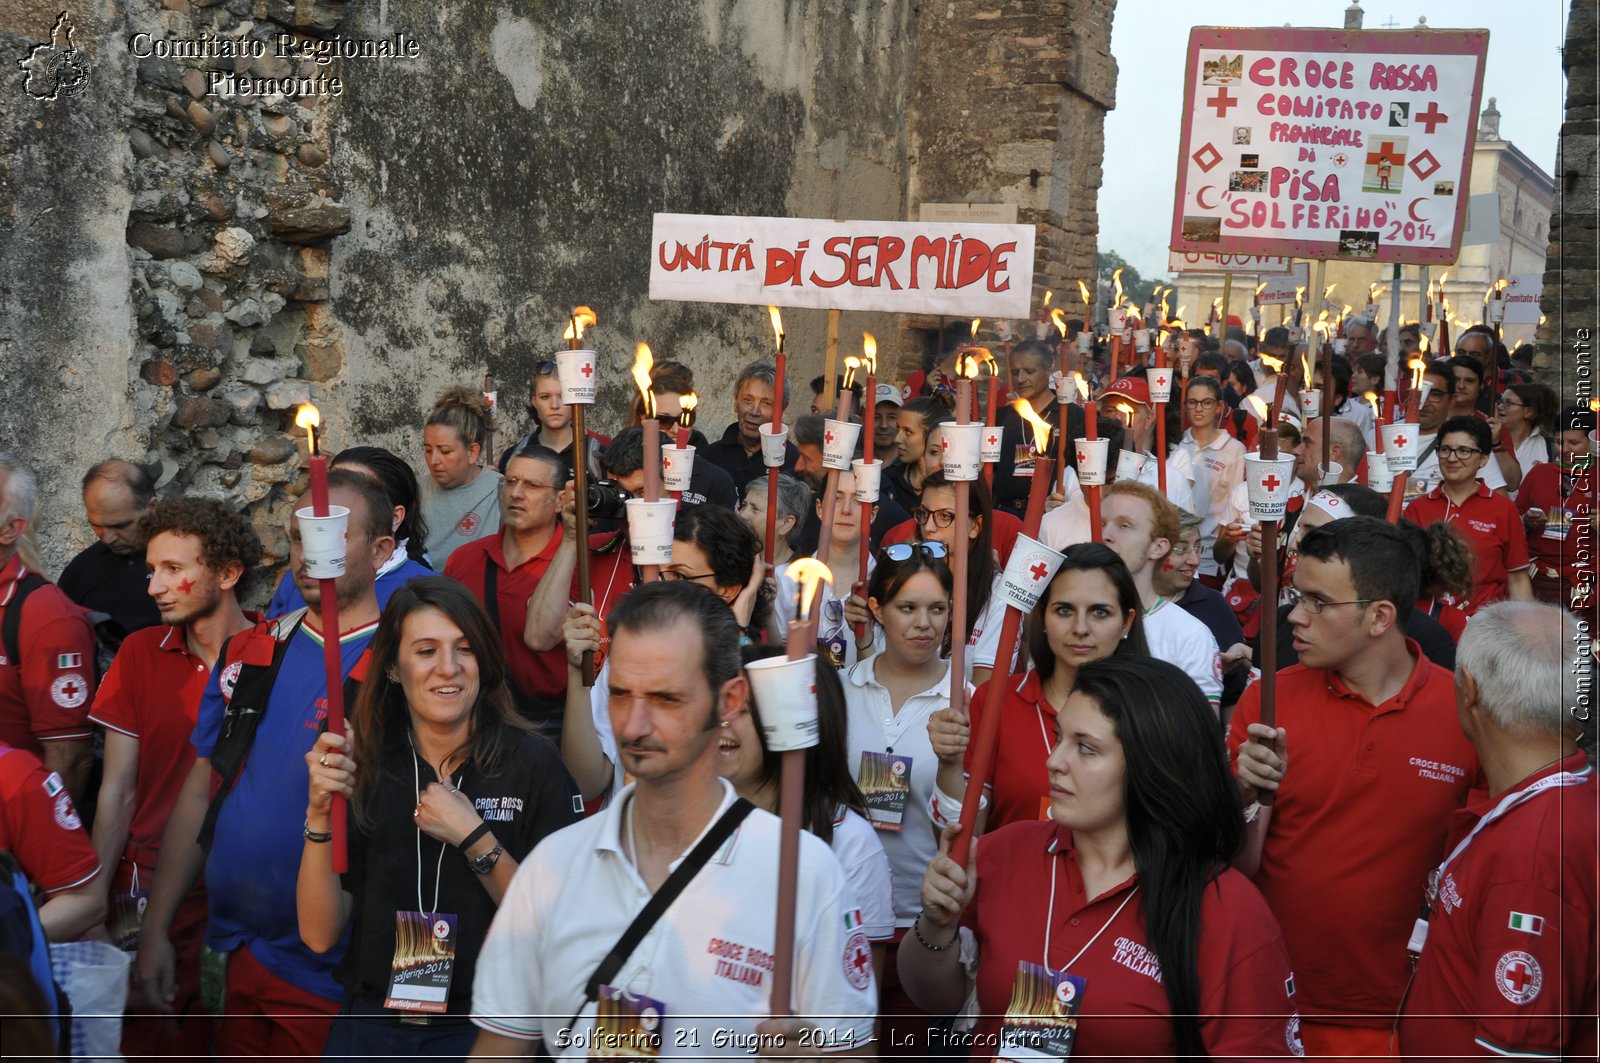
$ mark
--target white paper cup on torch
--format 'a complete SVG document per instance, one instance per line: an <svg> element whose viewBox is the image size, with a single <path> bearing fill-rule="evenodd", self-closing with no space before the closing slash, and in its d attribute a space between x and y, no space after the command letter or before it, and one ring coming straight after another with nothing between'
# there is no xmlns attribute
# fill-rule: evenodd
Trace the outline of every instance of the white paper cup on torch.
<svg viewBox="0 0 1600 1063"><path fill-rule="evenodd" d="M597 355L594 350L559 350L556 355L558 378L561 385L565 404L591 404L595 401L597 368Z"/></svg>
<svg viewBox="0 0 1600 1063"><path fill-rule="evenodd" d="M625 503L631 556L634 564L665 566L671 563L676 500L668 499L651 502L641 498L628 498Z"/></svg>
<svg viewBox="0 0 1600 1063"><path fill-rule="evenodd" d="M1120 333L1126 328L1127 320L1125 308L1115 307L1109 309L1107 313L1108 330L1113 333Z"/></svg>
<svg viewBox="0 0 1600 1063"><path fill-rule="evenodd" d="M1418 424L1398 423L1379 426L1385 455L1390 473L1411 472L1417 468L1419 453Z"/></svg>
<svg viewBox="0 0 1600 1063"><path fill-rule="evenodd" d="M1119 450L1116 472L1116 480L1138 480L1146 463L1145 455L1127 450Z"/></svg>
<svg viewBox="0 0 1600 1063"><path fill-rule="evenodd" d="M692 445L683 447L669 444L661 446L663 470L663 485L666 490L680 493L690 489L696 448Z"/></svg>
<svg viewBox="0 0 1600 1063"><path fill-rule="evenodd" d="M986 464L994 464L1000 461L1004 432L999 426L986 426L981 436L980 443L980 460Z"/></svg>
<svg viewBox="0 0 1600 1063"><path fill-rule="evenodd" d="M296 510L295 514L301 538L302 549L307 575L315 579L331 579L343 576L346 570L347 536L349 509L341 506L329 506L329 515L319 518L310 507Z"/></svg>
<svg viewBox="0 0 1600 1063"><path fill-rule="evenodd" d="M1169 368L1152 368L1146 370L1148 386L1152 403L1159 402L1163 403L1170 402L1172 389L1173 371Z"/></svg>
<svg viewBox="0 0 1600 1063"><path fill-rule="evenodd" d="M1147 353L1151 350L1150 330L1146 328L1141 328L1133 330L1133 335L1136 353Z"/></svg>
<svg viewBox="0 0 1600 1063"><path fill-rule="evenodd" d="M1333 350L1335 354L1342 356L1346 355L1348 347L1348 341L1343 338L1335 338L1332 342Z"/></svg>
<svg viewBox="0 0 1600 1063"><path fill-rule="evenodd" d="M1250 518L1256 521L1283 520L1294 480L1295 458L1267 459L1246 455L1246 483Z"/></svg>
<svg viewBox="0 0 1600 1063"><path fill-rule="evenodd" d="M781 426L775 431L769 423L764 423L759 426L760 443L765 466L769 468L780 468L785 464L788 430L786 426Z"/></svg>
<svg viewBox="0 0 1600 1063"><path fill-rule="evenodd" d="M981 471L981 438L986 427L979 424L960 425L947 423L940 426L943 468L945 477L952 481L972 481L977 479Z"/></svg>
<svg viewBox="0 0 1600 1063"><path fill-rule="evenodd" d="M1079 394L1075 381L1074 374L1058 372L1051 375L1051 384L1058 404L1067 404L1078 398Z"/></svg>
<svg viewBox="0 0 1600 1063"><path fill-rule="evenodd" d="M1321 389L1302 389L1298 393L1302 414L1307 421L1321 417L1321 403L1323 393Z"/></svg>
<svg viewBox="0 0 1600 1063"><path fill-rule="evenodd" d="M823 438L823 468L849 472L853 460L857 442L862 426L854 423L828 418L825 422L825 430Z"/></svg>
<svg viewBox="0 0 1600 1063"><path fill-rule="evenodd" d="M819 729L816 690L817 655L813 653L799 660L776 657L756 661L745 667L767 749L771 751L785 751L805 749L819 744Z"/></svg>
<svg viewBox="0 0 1600 1063"><path fill-rule="evenodd" d="M1319 484L1324 485L1340 483L1344 470L1341 463L1331 461L1324 466L1319 464L1320 475Z"/></svg>
<svg viewBox="0 0 1600 1063"><path fill-rule="evenodd" d="M1003 574L999 593L1007 604L1025 613L1030 612L1036 605L1064 560L1063 554L1024 534L1019 534L1013 546L1011 554Z"/></svg>
<svg viewBox="0 0 1600 1063"><path fill-rule="evenodd" d="M1105 486L1109 455L1109 439L1078 439L1075 444L1075 453L1077 464L1077 476L1081 486Z"/></svg>
<svg viewBox="0 0 1600 1063"><path fill-rule="evenodd" d="M855 478L855 489L854 496L857 501L869 504L875 503L879 500L883 462L879 458L869 462L859 459L852 461L852 468Z"/></svg>
<svg viewBox="0 0 1600 1063"><path fill-rule="evenodd" d="M1082 332L1081 330L1077 337L1077 349L1080 354L1090 354L1092 350L1093 332L1087 325Z"/></svg>
<svg viewBox="0 0 1600 1063"><path fill-rule="evenodd" d="M1367 486L1375 492L1385 495L1389 494L1393 486L1395 475L1390 466L1387 454L1368 452L1367 457Z"/></svg>

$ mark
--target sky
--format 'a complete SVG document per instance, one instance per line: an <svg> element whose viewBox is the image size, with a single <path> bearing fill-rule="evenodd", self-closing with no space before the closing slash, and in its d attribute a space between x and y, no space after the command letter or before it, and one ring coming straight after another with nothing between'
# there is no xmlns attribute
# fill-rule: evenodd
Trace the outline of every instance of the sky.
<svg viewBox="0 0 1600 1063"><path fill-rule="evenodd" d="M1301 0L1293 4L1266 4L1236 0L1208 0L1202 5L1179 4L1173 0L1118 0L1112 32L1112 52L1119 64L1116 107L1106 116L1104 182L1099 194L1100 250L1114 250L1146 277L1166 275L1181 115L1185 60L1190 24L1245 26L1277 25L1265 12L1293 13L1294 25L1342 27L1348 0ZM1500 133L1552 176L1566 90L1559 51L1564 41L1567 5L1563 0L1363 0L1364 29L1410 28L1423 16L1432 28L1489 28L1490 34L1483 98L1495 97L1501 114ZM1204 13L1178 18L1176 11Z"/></svg>

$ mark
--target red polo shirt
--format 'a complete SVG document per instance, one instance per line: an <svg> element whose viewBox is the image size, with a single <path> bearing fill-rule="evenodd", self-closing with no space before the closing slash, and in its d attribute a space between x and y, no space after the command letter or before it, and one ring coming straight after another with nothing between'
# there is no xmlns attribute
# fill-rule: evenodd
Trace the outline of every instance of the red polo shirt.
<svg viewBox="0 0 1600 1063"><path fill-rule="evenodd" d="M1458 813L1452 847L1497 806L1541 779L1566 773L1568 785L1552 787L1525 799L1485 826L1445 871L1400 1027L1401 1053L1428 1058L1560 1054L1567 1058L1596 1058L1596 1015L1600 1013L1595 947L1600 896L1596 874L1597 798L1595 773L1582 752L1524 779L1505 794L1476 801Z"/></svg>
<svg viewBox="0 0 1600 1063"><path fill-rule="evenodd" d="M95 687L95 644L93 631L83 611L52 584L36 588L23 602L18 641L21 662L5 660L5 649L0 646L0 743L40 755L43 742L89 738L92 732L87 718ZM15 554L0 569L0 623L11 605L19 582L29 571Z"/></svg>
<svg viewBox="0 0 1600 1063"><path fill-rule="evenodd" d="M211 668L188 650L184 627L166 625L139 630L126 638L97 693L90 720L140 741L133 810L125 856L148 871L156 865L161 836L196 755L190 739ZM253 624L261 619L251 614Z"/></svg>
<svg viewBox="0 0 1600 1063"><path fill-rule="evenodd" d="M1409 504L1404 511L1405 517L1424 527L1441 520L1453 524L1473 546L1476 559L1474 585L1470 601L1461 605L1470 614L1483 606L1507 597L1507 574L1527 568L1530 560L1520 513L1510 499L1492 490L1479 479L1474 492L1459 507L1445 495L1442 484Z"/></svg>
<svg viewBox="0 0 1600 1063"><path fill-rule="evenodd" d="M0 849L11 853L28 879L47 894L73 888L88 882L99 873L99 860L59 774L47 772L38 758L32 754L0 743Z"/></svg>
<svg viewBox="0 0 1600 1063"><path fill-rule="evenodd" d="M1097 897L1088 897L1070 834L1049 822L1017 823L977 840L977 886L962 921L976 935L978 950L977 990L980 1016L971 1053L972 1058L993 1058L1020 962L1041 963L1086 979L1072 1058L1171 1059L1177 1052L1159 960L1147 943L1145 898L1136 876ZM1238 872L1228 868L1203 892L1196 954L1202 1039L1210 1057L1220 1059L1281 1058L1299 1046L1292 973L1279 926L1257 890Z"/></svg>
<svg viewBox="0 0 1600 1063"><path fill-rule="evenodd" d="M1581 612L1588 607L1596 580L1595 534L1593 521L1596 503L1596 475L1592 466L1573 476L1568 492L1562 493L1563 472L1556 463L1541 463L1534 466L1523 479L1516 498L1516 506L1522 514L1536 508L1548 514L1553 510L1565 510L1566 524L1547 524L1543 535L1529 541L1534 592L1539 599Z"/></svg>
<svg viewBox="0 0 1600 1063"><path fill-rule="evenodd" d="M537 653L528 648L523 638L528 601L544 575L565 533L559 522L544 549L512 570L506 560L500 531L455 548L445 565L445 575L462 583L488 608L496 622L506 654L510 678L523 695L552 702L566 696L566 662L564 646ZM497 569L496 602L485 603L487 565Z"/></svg>
<svg viewBox="0 0 1600 1063"><path fill-rule="evenodd" d="M1255 883L1278 918L1300 979L1302 1013L1328 1021L1387 1028L1398 1008L1410 970L1405 948L1427 876L1442 857L1451 814L1463 805L1480 774L1478 758L1457 723L1452 674L1423 658L1417 643L1407 639L1413 670L1399 694L1375 707L1351 690L1331 671L1294 665L1277 673L1276 723L1287 731L1288 764L1273 807ZM1250 723L1260 722L1259 685L1251 684L1231 717L1229 755L1236 757Z"/></svg>
<svg viewBox="0 0 1600 1063"><path fill-rule="evenodd" d="M1045 819L1048 815L1049 782L1046 763L1057 737L1056 711L1044 696L1038 673L1030 668L1024 675L996 676L978 688L969 701L972 740L964 755L964 772L971 773L977 735L987 702L989 688L995 681L1006 684L998 733L991 799L986 830L991 832L1009 823Z"/></svg>

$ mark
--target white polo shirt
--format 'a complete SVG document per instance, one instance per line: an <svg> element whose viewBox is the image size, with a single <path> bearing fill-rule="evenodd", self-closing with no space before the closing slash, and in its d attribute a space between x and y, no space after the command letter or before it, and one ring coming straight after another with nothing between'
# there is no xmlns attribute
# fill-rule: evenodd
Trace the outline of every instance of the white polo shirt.
<svg viewBox="0 0 1600 1063"><path fill-rule="evenodd" d="M860 909L863 922L862 929L870 942L885 942L893 939L896 925L893 903L892 872L887 853L877 831L856 811L841 805L832 823L831 848L845 873L854 905Z"/></svg>
<svg viewBox="0 0 1600 1063"><path fill-rule="evenodd" d="M1161 598L1143 614L1143 625L1151 656L1176 665L1194 680L1215 711L1219 705L1222 689L1222 673L1219 647L1209 628L1180 606L1174 605L1168 598Z"/></svg>
<svg viewBox="0 0 1600 1063"><path fill-rule="evenodd" d="M1229 498L1235 486L1243 482L1245 469L1245 447L1224 430L1219 430L1212 440L1203 447L1194 440L1191 432L1186 432L1179 449L1187 453L1192 463L1194 513L1201 518L1201 572L1209 575L1218 572L1218 567L1212 556L1218 527L1226 514Z"/></svg>
<svg viewBox="0 0 1600 1063"><path fill-rule="evenodd" d="M604 811L545 838L518 870L501 903L479 958L473 989L473 1023L496 1034L526 1040L543 1039L551 1057L586 1058L593 1046L596 1005L587 1003L575 1027L565 1027L583 999L586 982L652 894L622 849L623 814L636 790L631 784ZM779 818L755 809L658 920L614 978L613 985L660 1002L662 1057L748 1057L754 1054L756 1027L773 1012L770 999L778 883ZM822 1048L857 1049L871 1038L878 1006L868 941L839 861L821 840L804 831L800 836L793 1002L796 1015L823 1028ZM726 781L718 817L736 798Z"/></svg>
<svg viewBox="0 0 1600 1063"><path fill-rule="evenodd" d="M925 871L938 852L938 832L931 820L928 805L936 785L937 761L926 729L932 714L949 707L949 668L947 663L943 679L927 690L909 697L895 713L888 690L875 678L877 655L852 667L846 674L844 686L848 721L848 765L859 782L864 754L871 752L909 758L909 794L899 831L879 830L879 839L888 856L894 892L895 925L909 927L921 909L920 889Z"/></svg>

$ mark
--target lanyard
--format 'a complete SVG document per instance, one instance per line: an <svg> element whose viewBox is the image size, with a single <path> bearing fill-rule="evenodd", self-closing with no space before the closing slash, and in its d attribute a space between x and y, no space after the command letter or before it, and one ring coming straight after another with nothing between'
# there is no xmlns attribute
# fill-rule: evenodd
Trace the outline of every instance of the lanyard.
<svg viewBox="0 0 1600 1063"><path fill-rule="evenodd" d="M1060 970L1069 972L1081 957L1111 925L1137 893L1140 887L1136 885L1099 929ZM1062 858L1059 854L1052 854L1051 883L1046 918L1043 965L1050 970L1049 954L1054 903L1059 863Z"/></svg>
<svg viewBox="0 0 1600 1063"><path fill-rule="evenodd" d="M1492 810L1479 820L1472 830L1455 848L1429 877L1428 900L1430 908L1445 874L1451 865L1456 862L1482 830L1520 804L1546 790L1581 784L1591 777L1593 772L1592 766L1587 766L1578 772L1563 772L1540 779L1526 789L1506 796Z"/></svg>
<svg viewBox="0 0 1600 1063"><path fill-rule="evenodd" d="M419 825L416 829L417 877L416 881L418 912L437 913L440 889L442 882L442 865L445 847L442 841L436 869L435 888L432 908L424 908L422 904L422 865L421 844L422 832ZM414 784L419 805L422 797L422 791L414 741L408 728L408 739L413 755L413 764ZM457 792L464 775L464 769L454 782L452 792Z"/></svg>

